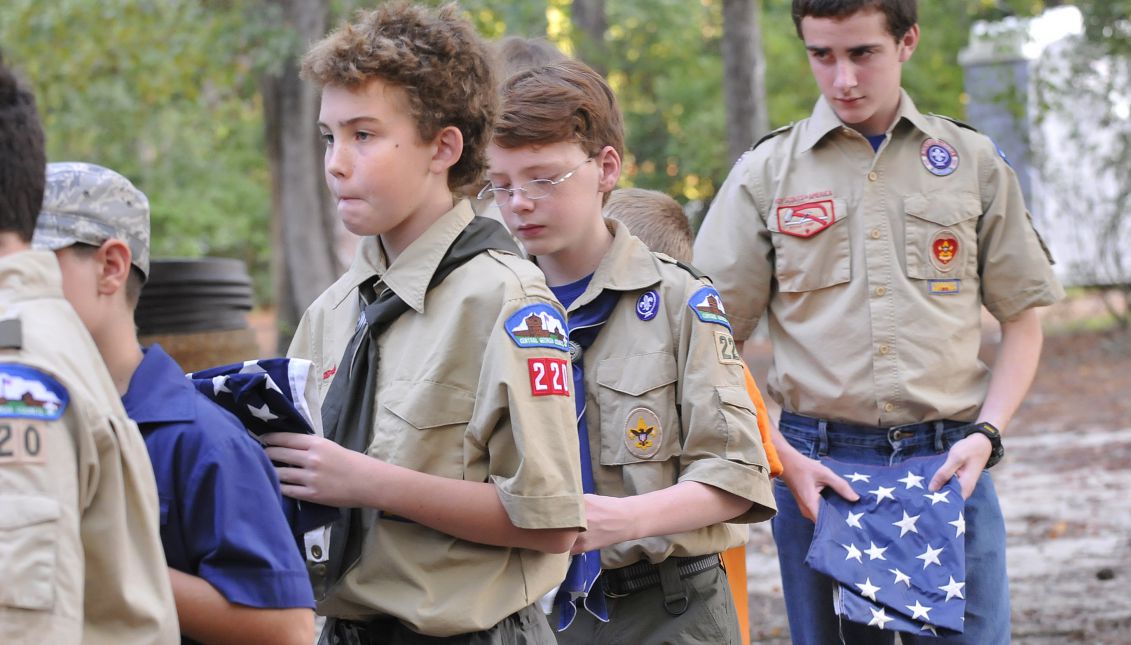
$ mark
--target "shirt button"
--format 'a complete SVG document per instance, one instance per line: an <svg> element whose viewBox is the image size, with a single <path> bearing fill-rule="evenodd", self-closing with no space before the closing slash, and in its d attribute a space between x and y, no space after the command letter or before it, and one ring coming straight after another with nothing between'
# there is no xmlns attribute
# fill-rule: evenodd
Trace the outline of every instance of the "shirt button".
<svg viewBox="0 0 1131 645"><path fill-rule="evenodd" d="M882 355L886 355L890 353L890 347L887 345L880 345L878 349L880 354Z"/></svg>
<svg viewBox="0 0 1131 645"><path fill-rule="evenodd" d="M877 296L882 296L886 293L886 289L882 286L880 286L875 288L874 293Z"/></svg>
<svg viewBox="0 0 1131 645"><path fill-rule="evenodd" d="M875 240L880 238L882 235L881 229L875 228L870 231L870 237Z"/></svg>
<svg viewBox="0 0 1131 645"><path fill-rule="evenodd" d="M874 171L872 171L868 173L868 179L873 182L877 180L878 178L878 173Z"/></svg>
<svg viewBox="0 0 1131 645"><path fill-rule="evenodd" d="M889 412L889 413L893 411L895 406L891 403L889 402L884 404L883 408L885 412Z"/></svg>

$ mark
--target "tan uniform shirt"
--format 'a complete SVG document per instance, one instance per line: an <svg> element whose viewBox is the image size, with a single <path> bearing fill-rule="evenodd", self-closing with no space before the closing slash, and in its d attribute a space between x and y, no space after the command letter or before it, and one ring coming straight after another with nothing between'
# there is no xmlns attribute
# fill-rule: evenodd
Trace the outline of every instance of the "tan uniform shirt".
<svg viewBox="0 0 1131 645"><path fill-rule="evenodd" d="M710 210L695 245L696 265L714 278L729 307L737 338L744 340L767 309L774 359L767 389L785 410L820 418L887 427L937 419L974 420L986 394L990 370L979 359L981 305L1003 322L1032 307L1051 304L1064 294L1051 270L1051 261L1029 219L1015 175L987 137L940 117L922 115L904 92L897 120L877 154L864 137L842 124L823 98L810 117L747 153L732 170Z"/></svg>
<svg viewBox="0 0 1131 645"><path fill-rule="evenodd" d="M68 644L179 643L177 619L160 539L157 491L146 448L135 424L128 418L95 344L62 294L60 272L53 252L27 251L0 258L0 319L20 320L21 332L8 322L1 345L0 414L0 643Z"/></svg>
<svg viewBox="0 0 1131 645"><path fill-rule="evenodd" d="M708 303L715 289L668 259L655 255L619 221L605 220L615 238L584 293L568 308L572 313L607 289L624 293L583 358L591 460L598 495L623 497L656 491L686 480L707 484L754 502L750 510L732 522L745 523L766 520L776 512L765 454L757 428L755 409L746 391L743 370L720 302ZM723 523L680 534L651 537L621 543L601 550L604 568L619 568L646 558L655 564L671 556L697 556L718 552L746 542L746 527Z"/></svg>
<svg viewBox="0 0 1131 645"><path fill-rule="evenodd" d="M518 527L534 529L585 527L573 401L564 386L571 381L563 315L536 266L506 253L485 252L468 261L430 291L426 288L446 249L474 216L468 203L461 202L416 240L387 268L376 237L363 239L352 267L308 309L298 329L289 354L311 359L323 374L320 395L324 397L360 316L358 285L378 277L377 292L389 287L411 307L380 336L375 419L368 454L374 458L435 475L495 484L511 521ZM444 636L489 628L510 614L535 602L565 576L568 555L474 544L413 523L381 517L367 538L360 560L319 604L319 613L351 619L390 614L428 635ZM538 346L538 333L545 342L559 347ZM533 326L525 320L527 314L537 314Z"/></svg>

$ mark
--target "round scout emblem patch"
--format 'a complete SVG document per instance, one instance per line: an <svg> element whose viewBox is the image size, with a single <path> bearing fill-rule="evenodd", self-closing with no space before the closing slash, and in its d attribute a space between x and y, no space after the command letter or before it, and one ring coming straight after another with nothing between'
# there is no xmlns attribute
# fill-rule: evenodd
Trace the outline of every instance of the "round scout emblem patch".
<svg viewBox="0 0 1131 645"><path fill-rule="evenodd" d="M653 457L659 450L662 438L662 430L660 421L656 413L646 408L635 408L630 412L626 421L625 432L625 443L630 453L638 458L645 459Z"/></svg>
<svg viewBox="0 0 1131 645"><path fill-rule="evenodd" d="M933 236L930 243L931 261L935 268L943 272L948 272L954 268L954 261L957 256L959 249L959 242L955 234L950 229L943 229Z"/></svg>
<svg viewBox="0 0 1131 645"><path fill-rule="evenodd" d="M653 290L649 290L639 297L636 306L636 313L639 319L646 321L652 320L658 314L660 299L657 291Z"/></svg>
<svg viewBox="0 0 1131 645"><path fill-rule="evenodd" d="M957 169L959 160L957 151L948 143L942 140L927 138L921 146L921 159L924 166L928 171L937 176L946 176L951 174Z"/></svg>

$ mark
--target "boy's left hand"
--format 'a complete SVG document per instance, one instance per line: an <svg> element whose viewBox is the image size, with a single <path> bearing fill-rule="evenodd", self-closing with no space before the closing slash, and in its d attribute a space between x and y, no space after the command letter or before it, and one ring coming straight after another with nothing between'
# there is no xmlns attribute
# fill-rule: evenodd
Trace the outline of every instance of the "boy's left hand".
<svg viewBox="0 0 1131 645"><path fill-rule="evenodd" d="M576 554L600 549L615 544L636 538L636 532L638 525L633 512L634 497L617 498L592 494L584 494L588 530L579 532L570 554Z"/></svg>
<svg viewBox="0 0 1131 645"><path fill-rule="evenodd" d="M284 464L275 466L281 486L281 492L288 497L338 507L364 506L360 499L359 484L366 480L360 474L375 461L366 455L350 450L322 437L302 434L281 432L260 435L260 439L265 445L265 452L272 461Z"/></svg>
<svg viewBox="0 0 1131 645"><path fill-rule="evenodd" d="M984 469L992 451L992 445L987 437L981 434L974 433L953 444L950 449L946 460L933 476L928 487L930 491L937 491L953 476L957 474L962 492L963 499L968 499L975 489L980 475Z"/></svg>

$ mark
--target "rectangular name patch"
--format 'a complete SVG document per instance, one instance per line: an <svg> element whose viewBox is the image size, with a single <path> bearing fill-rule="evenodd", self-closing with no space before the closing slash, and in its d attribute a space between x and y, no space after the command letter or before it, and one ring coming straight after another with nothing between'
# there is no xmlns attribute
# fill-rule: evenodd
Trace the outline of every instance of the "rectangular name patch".
<svg viewBox="0 0 1131 645"><path fill-rule="evenodd" d="M532 396L548 396L552 395L569 396L568 382L572 377L569 371L567 359L559 358L529 358L528 364Z"/></svg>
<svg viewBox="0 0 1131 645"><path fill-rule="evenodd" d="M961 279L941 279L939 280L928 280L928 293L932 295L954 295L961 292Z"/></svg>

